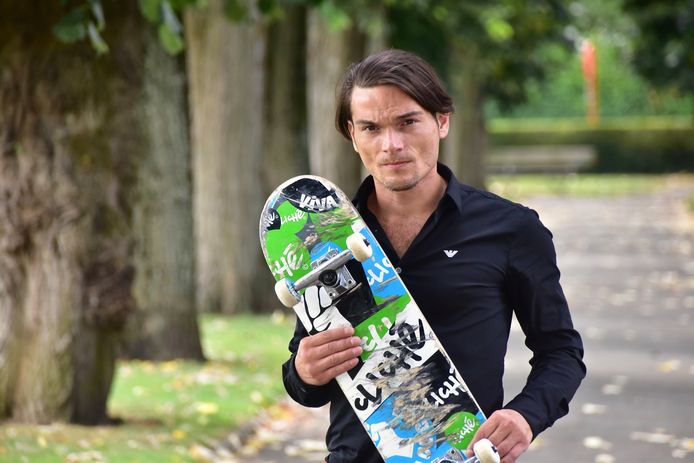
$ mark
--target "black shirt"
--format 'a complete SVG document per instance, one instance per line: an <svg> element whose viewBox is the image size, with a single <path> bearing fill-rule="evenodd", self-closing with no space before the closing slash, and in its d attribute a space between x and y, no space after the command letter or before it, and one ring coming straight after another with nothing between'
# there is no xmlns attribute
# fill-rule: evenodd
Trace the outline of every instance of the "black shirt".
<svg viewBox="0 0 694 463"><path fill-rule="evenodd" d="M528 381L522 392L504 406L519 412L528 421L534 437L568 412L568 404L585 374L582 340L573 327L567 303L562 290L551 233L541 223L535 211L496 196L459 183L447 167L439 163L438 172L449 184L437 208L403 256L399 258L374 215L367 209L367 200L374 189L373 177L369 177L362 183L354 199L354 204L395 267L476 399L487 416L504 405L503 377L504 363L513 311L526 335L526 344L533 353ZM298 321L295 333L289 345L292 356L283 366L284 384L290 396L300 404L316 407L330 402L330 424L326 437L331 463L359 462L366 463L383 461L335 380L324 386L312 386L303 383L296 373L293 361L300 340L307 332Z"/></svg>

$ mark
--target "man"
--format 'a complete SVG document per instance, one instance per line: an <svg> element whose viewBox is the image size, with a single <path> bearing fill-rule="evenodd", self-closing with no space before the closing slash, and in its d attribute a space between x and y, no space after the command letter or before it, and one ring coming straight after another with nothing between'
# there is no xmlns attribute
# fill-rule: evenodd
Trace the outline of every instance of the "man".
<svg viewBox="0 0 694 463"><path fill-rule="evenodd" d="M386 50L349 67L341 83L336 120L337 128L351 143L371 175L363 182L353 201L395 267L489 419L480 428L473 442L486 437L496 445L504 463L512 463L527 449L532 439L568 411L568 404L585 374L582 341L573 326L559 278L551 235L532 210L459 183L448 168L438 162L440 140L448 133L453 104L431 67L417 56L400 50ZM290 345L291 357L283 367L284 384L291 398L306 406L321 406L330 402L330 424L326 438L330 463L383 461L333 378L353 368L362 349L351 328L334 328L309 337L299 322ZM516 314L526 336L526 345L533 351L532 370L521 393L504 406L502 376L512 313ZM473 347L465 339L475 339Z"/></svg>

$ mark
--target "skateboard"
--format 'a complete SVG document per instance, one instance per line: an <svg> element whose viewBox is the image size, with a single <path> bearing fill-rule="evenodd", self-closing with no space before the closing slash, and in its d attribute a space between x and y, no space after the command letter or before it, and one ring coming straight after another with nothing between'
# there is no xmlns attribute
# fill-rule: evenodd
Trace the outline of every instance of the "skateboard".
<svg viewBox="0 0 694 463"><path fill-rule="evenodd" d="M275 293L282 304L293 309L308 333L313 334L335 327L351 325L362 340L363 352L356 367L335 378L386 463L498 463L500 459L496 448L487 440L480 440L474 447L474 457L467 458L465 453L476 431L486 418L393 266L347 196L327 179L305 175L288 180L275 189L266 202L261 214L259 232L264 257L276 281Z"/></svg>

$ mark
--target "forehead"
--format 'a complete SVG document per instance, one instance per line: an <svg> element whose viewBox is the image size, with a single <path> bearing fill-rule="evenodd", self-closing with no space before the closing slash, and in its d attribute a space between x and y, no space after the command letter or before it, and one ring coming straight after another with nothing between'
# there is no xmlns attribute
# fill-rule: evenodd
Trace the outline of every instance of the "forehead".
<svg viewBox="0 0 694 463"><path fill-rule="evenodd" d="M396 117L400 114L408 113L414 111L426 111L415 100L396 86L392 85L382 85L373 87L354 87L351 98L351 105L352 119L355 120L364 118L383 117Z"/></svg>

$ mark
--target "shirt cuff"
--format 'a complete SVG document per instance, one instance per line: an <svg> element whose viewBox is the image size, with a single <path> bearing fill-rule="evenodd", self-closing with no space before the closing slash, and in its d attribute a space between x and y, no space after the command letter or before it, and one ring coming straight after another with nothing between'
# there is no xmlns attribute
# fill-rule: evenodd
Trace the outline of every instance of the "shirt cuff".
<svg viewBox="0 0 694 463"><path fill-rule="evenodd" d="M285 379L285 387L290 396L297 402L304 406L313 407L320 407L326 404L330 398L327 392L327 385L320 386L307 384L302 380L297 371L295 365L295 356L292 356L285 365L286 370Z"/></svg>

